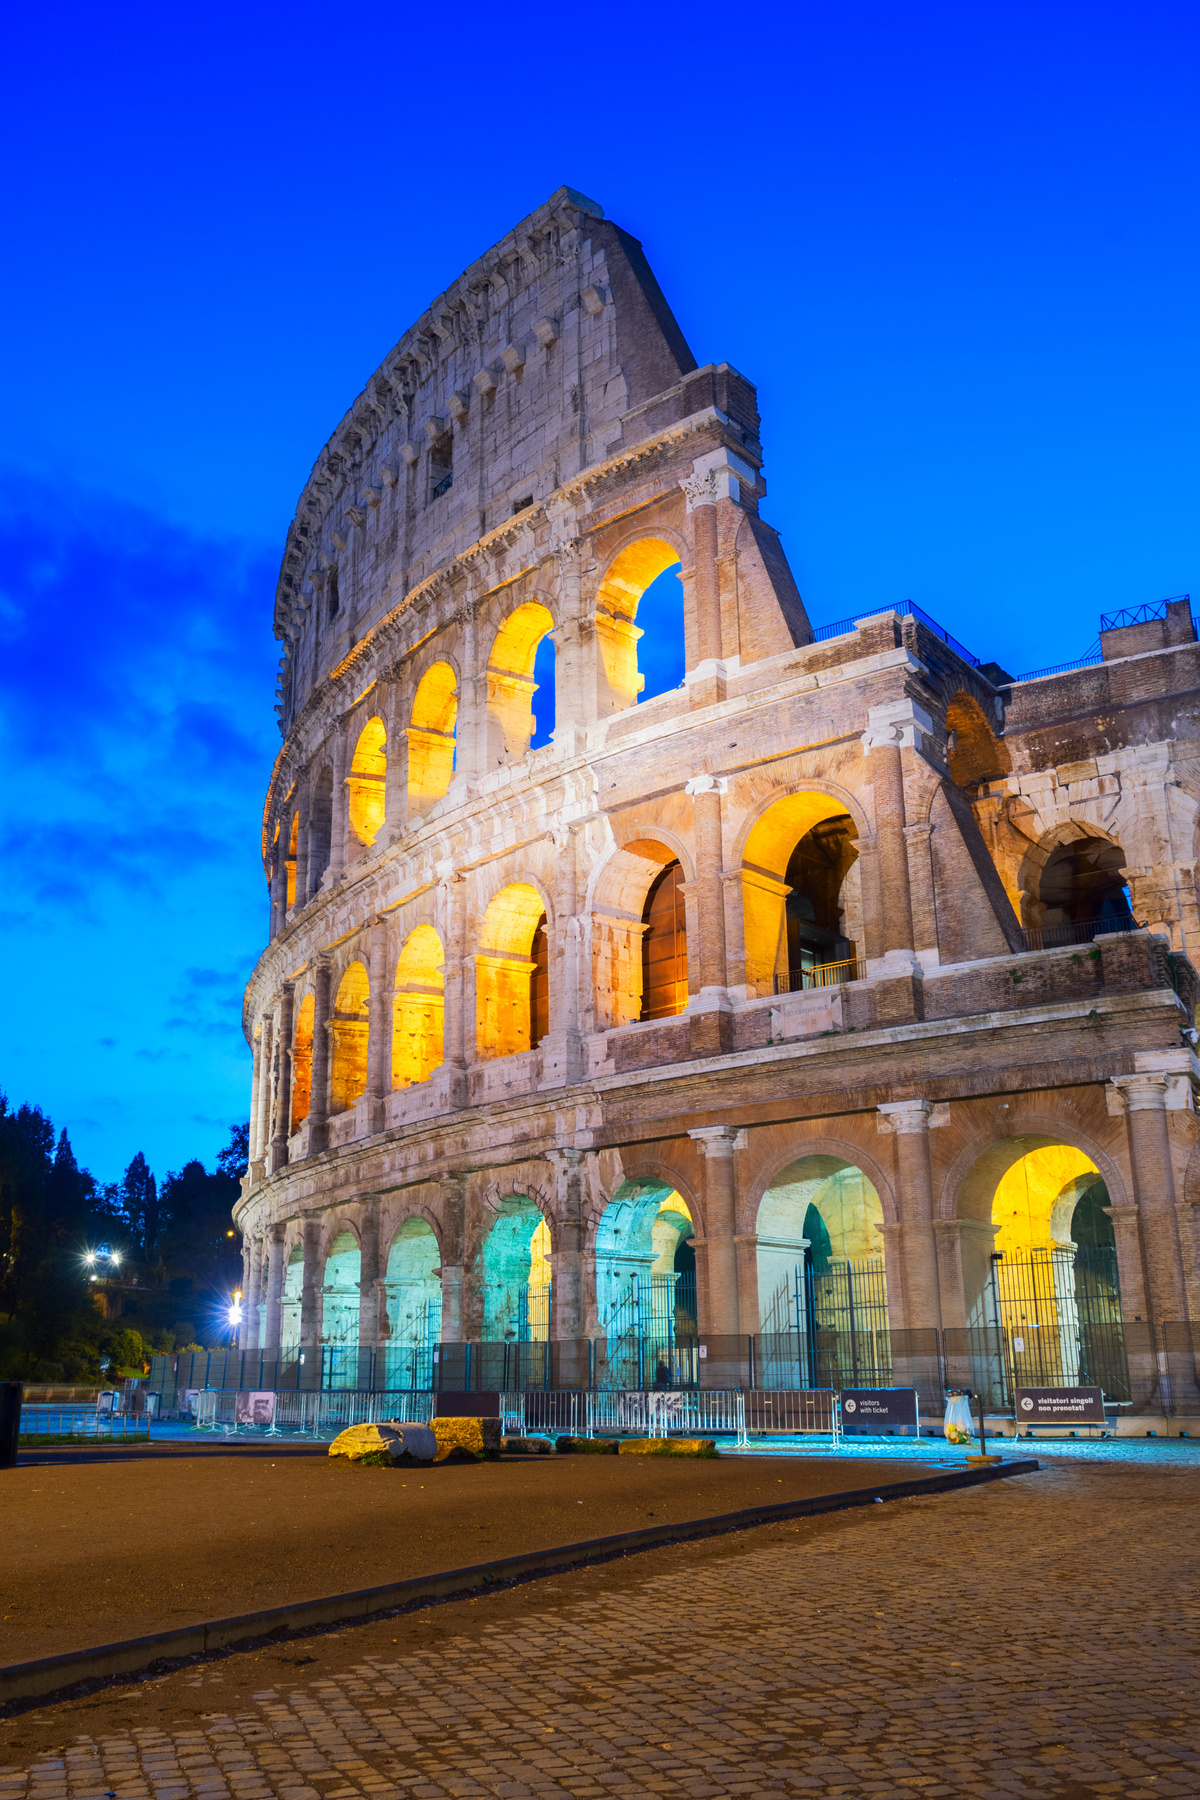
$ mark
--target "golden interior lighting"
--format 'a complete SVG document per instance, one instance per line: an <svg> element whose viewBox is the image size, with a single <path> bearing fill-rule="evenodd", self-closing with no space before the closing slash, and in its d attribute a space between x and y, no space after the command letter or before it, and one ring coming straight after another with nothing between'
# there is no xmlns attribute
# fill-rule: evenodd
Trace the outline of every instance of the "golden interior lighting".
<svg viewBox="0 0 1200 1800"><path fill-rule="evenodd" d="M644 632L634 624L640 599L648 586L660 575L680 561L678 550L661 539L647 538L625 547L611 564L598 589L596 619L597 639L610 692L610 710L619 710L634 704L645 683L637 668L637 643Z"/></svg>
<svg viewBox="0 0 1200 1800"><path fill-rule="evenodd" d="M311 1101L312 1057L315 1003L313 993L308 993L301 1002L295 1019L293 1050L292 1101L291 1131L295 1132L309 1113Z"/></svg>
<svg viewBox="0 0 1200 1800"><path fill-rule="evenodd" d="M299 816L298 812L293 815L289 838L286 862L286 904L289 909L294 906L296 894L296 877Z"/></svg>
<svg viewBox="0 0 1200 1800"><path fill-rule="evenodd" d="M1055 1218L1056 1205L1068 1189L1073 1197L1078 1176L1091 1174L1099 1180L1099 1171L1085 1154L1072 1146L1051 1145L1033 1150L1016 1162L1002 1177L996 1187L992 1209L992 1222L997 1228L994 1248L1009 1260L1023 1260L1036 1251L1047 1251L1069 1238L1070 1220Z"/></svg>
<svg viewBox="0 0 1200 1800"><path fill-rule="evenodd" d="M773 992L776 970L788 967L784 904L790 889L784 878L793 849L816 824L846 814L844 802L823 793L809 792L785 796L773 804L754 825L747 839L743 856L742 876L746 982L762 993Z"/></svg>
<svg viewBox="0 0 1200 1800"><path fill-rule="evenodd" d="M331 1111L335 1114L349 1109L365 1091L367 1070L369 979L365 966L356 960L345 972L337 990L332 1027Z"/></svg>
<svg viewBox="0 0 1200 1800"><path fill-rule="evenodd" d="M553 628L554 620L547 607L537 602L524 602L503 623L493 643L487 674L487 703L489 722L489 761L493 764L504 756L516 760L524 756L537 725L532 705L537 686L532 677L538 645Z"/></svg>
<svg viewBox="0 0 1200 1800"><path fill-rule="evenodd" d="M437 662L422 677L414 698L411 722L408 732L408 794L410 807L416 810L447 793L453 774L457 709L456 676L449 663Z"/></svg>
<svg viewBox="0 0 1200 1800"><path fill-rule="evenodd" d="M406 1087L424 1081L444 1061L444 956L441 938L431 925L417 925L406 941L397 964L393 1005L392 1088Z"/></svg>
<svg viewBox="0 0 1200 1800"><path fill-rule="evenodd" d="M499 891L487 908L481 931L483 947L476 955L477 1054L483 1059L519 1054L531 1048L531 984L534 971L533 941L546 912L539 891L528 883L514 883Z"/></svg>
<svg viewBox="0 0 1200 1800"><path fill-rule="evenodd" d="M376 717L369 720L359 735L348 781L350 826L360 843L369 847L374 841L384 821L386 797L386 730L382 720Z"/></svg>

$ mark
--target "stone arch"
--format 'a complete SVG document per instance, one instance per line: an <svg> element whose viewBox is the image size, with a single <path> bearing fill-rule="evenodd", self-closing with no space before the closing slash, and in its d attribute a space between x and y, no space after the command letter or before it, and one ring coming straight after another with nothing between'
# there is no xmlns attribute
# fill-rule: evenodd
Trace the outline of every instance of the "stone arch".
<svg viewBox="0 0 1200 1800"><path fill-rule="evenodd" d="M485 1199L478 1258L482 1298L482 1337L485 1342L550 1340L550 1296L553 1243L553 1216L547 1197L532 1184L514 1183L504 1191L492 1188Z"/></svg>
<svg viewBox="0 0 1200 1800"><path fill-rule="evenodd" d="M309 1114L311 1099L315 997L310 990L300 1001L296 1010L293 1037L292 1098L291 1131L295 1132Z"/></svg>
<svg viewBox="0 0 1200 1800"><path fill-rule="evenodd" d="M541 600L531 599L521 602L501 621L493 639L486 671L487 697L486 769L492 769L506 762L521 760L527 752L536 727L533 700L537 685L534 680L534 665L540 643L556 628L552 612Z"/></svg>
<svg viewBox="0 0 1200 1800"><path fill-rule="evenodd" d="M300 1222L295 1221L293 1230L288 1232L293 1241L284 1243L284 1277L280 1292L280 1346L296 1347L300 1344L303 1289L304 1259Z"/></svg>
<svg viewBox="0 0 1200 1800"><path fill-rule="evenodd" d="M1126 887L1124 850L1115 836L1099 827L1073 820L1049 828L1024 855L1019 874L1022 922L1026 928L1060 934L1063 942L1075 941L1087 933L1083 928L1094 923L1099 931L1107 917L1119 918L1126 903L1115 898Z"/></svg>
<svg viewBox="0 0 1200 1800"><path fill-rule="evenodd" d="M490 899L480 925L476 964L476 1050L481 1060L519 1054L534 1047L533 1030L542 1010L537 982L549 965L539 957L539 932L544 945L549 909L541 887L525 879L500 886Z"/></svg>
<svg viewBox="0 0 1200 1800"><path fill-rule="evenodd" d="M444 952L441 938L433 926L424 922L415 926L406 939L396 965L393 1006L391 1087L399 1088L425 1081L444 1060Z"/></svg>
<svg viewBox="0 0 1200 1800"><path fill-rule="evenodd" d="M975 698L960 689L950 699L946 711L947 746L950 777L961 788L974 788L1005 776L1011 772L1011 754L1006 744L998 739L984 710Z"/></svg>
<svg viewBox="0 0 1200 1800"><path fill-rule="evenodd" d="M611 557L598 583L595 606L596 637L608 699L607 710L616 712L634 704L644 687L645 678L638 671L638 642L644 632L635 622L640 601L647 588L661 575L684 560L675 532L656 528L652 532L640 533L626 540Z"/></svg>
<svg viewBox="0 0 1200 1800"><path fill-rule="evenodd" d="M880 1199L884 1224L898 1223L899 1214L891 1173L874 1153L848 1136L824 1132L792 1139L768 1153L751 1179L745 1183L738 1231L748 1235L754 1233L762 1198L789 1166L808 1157L822 1157L853 1164L862 1169ZM870 1128L874 1130L874 1115L866 1115Z"/></svg>
<svg viewBox="0 0 1200 1800"><path fill-rule="evenodd" d="M441 1334L441 1229L425 1208L413 1207L396 1223L382 1258L382 1277L386 1316L387 1368L390 1381L397 1378L397 1386L416 1386L417 1365L428 1363L431 1370L431 1349Z"/></svg>
<svg viewBox="0 0 1200 1800"><path fill-rule="evenodd" d="M681 1012L689 1000L686 919L679 882L687 879L686 867L667 835L657 836L653 830L613 851L596 874L591 911L594 1004L598 1029ZM674 988L674 1004L647 1009L647 993L657 993L654 980L666 970ZM665 882L672 882L676 902L669 931L658 928L659 901Z"/></svg>
<svg viewBox="0 0 1200 1800"><path fill-rule="evenodd" d="M332 1022L332 1048L330 1078L330 1113L335 1114L352 1108L366 1088L368 1039L369 979L367 969L361 961L353 960L342 974L335 993Z"/></svg>
<svg viewBox="0 0 1200 1800"><path fill-rule="evenodd" d="M286 906L289 910L296 904L296 882L299 824L299 810L294 810L292 816L285 853L286 885Z"/></svg>
<svg viewBox="0 0 1200 1800"><path fill-rule="evenodd" d="M320 1337L323 1343L337 1349L358 1346L361 1292L361 1245L357 1229L343 1217L332 1222L324 1233L321 1288L322 1299ZM356 1369L340 1363L335 1357L331 1361L330 1373L335 1385L355 1385Z"/></svg>
<svg viewBox="0 0 1200 1800"><path fill-rule="evenodd" d="M414 696L408 733L408 801L415 812L446 794L454 772L458 703L458 685L455 669L448 660L440 659L430 665L421 676Z"/></svg>
<svg viewBox="0 0 1200 1800"><path fill-rule="evenodd" d="M384 822L387 767L387 743L386 728L381 717L372 716L363 726L357 738L347 779L349 827L358 843L365 848L373 844Z"/></svg>
<svg viewBox="0 0 1200 1800"><path fill-rule="evenodd" d="M308 897L316 893L330 860L333 822L333 778L331 765L326 761L317 771L313 779L308 838Z"/></svg>
<svg viewBox="0 0 1200 1800"><path fill-rule="evenodd" d="M626 1181L610 1196L594 1226L592 1259L595 1279L594 1336L604 1340L608 1386L631 1388L671 1378L677 1342L696 1336L694 1221L686 1201L674 1186L660 1181Z"/></svg>
<svg viewBox="0 0 1200 1800"><path fill-rule="evenodd" d="M806 783L768 797L744 824L740 836L745 982L759 994L853 978L865 950L858 856L864 821L857 800L828 783Z"/></svg>

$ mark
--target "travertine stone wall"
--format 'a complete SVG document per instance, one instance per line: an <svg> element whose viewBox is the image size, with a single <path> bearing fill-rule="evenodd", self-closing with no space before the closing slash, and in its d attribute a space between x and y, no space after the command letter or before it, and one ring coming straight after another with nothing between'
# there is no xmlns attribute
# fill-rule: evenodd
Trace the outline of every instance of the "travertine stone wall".
<svg viewBox="0 0 1200 1800"><path fill-rule="evenodd" d="M755 388L725 363L697 366L636 242L581 196L563 188L447 289L400 341L321 452L288 534L277 598L282 742L262 823L271 934L246 991L245 1029L254 1050L251 1169L241 1206L254 1337L277 1337L288 1256L303 1245L302 1331L319 1338L321 1258L344 1229L363 1245L363 1333L377 1329L379 1271L404 1220L423 1218L438 1239L444 1337L481 1331L481 1247L493 1222L522 1195L549 1221L556 1337L584 1337L596 1328L595 1238L606 1208L632 1182L677 1190L692 1212L702 1330L757 1331L756 1209L778 1171L805 1154L836 1155L864 1171L880 1197L893 1324L961 1325L991 1227L981 1184L1031 1140L1075 1144L1109 1184L1127 1314L1157 1324L1196 1317L1199 1182L1193 1041L1200 802L1199 644L1177 608L1153 631L1107 634L1102 666L1016 683L995 663L978 666L920 615L870 607L818 640L768 520ZM786 930L787 861L805 831L832 819L854 847L838 898L838 933L852 948L839 979L791 992ZM1042 945L1041 873L1058 847L1081 841L1114 849L1140 929ZM675 860L683 876L689 1000L678 1016L643 1021L641 949L651 884ZM645 696L637 670L640 594L672 562L681 568L686 679L677 690ZM554 645L554 739L530 751L534 655L545 634ZM549 1028L526 1046L519 1017L544 917Z"/></svg>

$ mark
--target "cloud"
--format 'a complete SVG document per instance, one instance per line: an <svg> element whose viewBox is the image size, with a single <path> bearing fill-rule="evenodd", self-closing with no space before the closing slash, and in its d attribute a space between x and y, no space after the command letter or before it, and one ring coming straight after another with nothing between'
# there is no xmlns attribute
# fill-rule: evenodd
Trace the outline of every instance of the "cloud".
<svg viewBox="0 0 1200 1800"><path fill-rule="evenodd" d="M9 953L0 976L0 1002L29 1020L22 1034L22 1085L85 1140L82 1151L119 1170L142 1144L160 1165L216 1153L217 1144L195 1139L197 1102L207 1122L245 1116L241 993L261 943L266 909L259 840L263 792L280 742L271 711L278 651L270 630L276 555L251 542L204 537L124 501L63 481L0 468L0 751L7 778L0 789L0 853L6 870L3 921ZM28 1008L30 970L45 972L51 960L101 1031L92 1057L64 1058L52 1008ZM13 1073L0 1046L0 1084Z"/></svg>

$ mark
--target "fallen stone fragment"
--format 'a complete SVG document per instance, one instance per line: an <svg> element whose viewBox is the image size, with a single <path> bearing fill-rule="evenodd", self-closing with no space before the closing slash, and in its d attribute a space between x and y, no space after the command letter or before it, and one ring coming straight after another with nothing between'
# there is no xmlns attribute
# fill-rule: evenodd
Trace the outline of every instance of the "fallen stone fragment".
<svg viewBox="0 0 1200 1800"><path fill-rule="evenodd" d="M437 1449L437 1437L428 1426L402 1423L397 1421L384 1422L354 1425L343 1431L330 1445L329 1456L381 1466L391 1463L406 1466L433 1463Z"/></svg>
<svg viewBox="0 0 1200 1800"><path fill-rule="evenodd" d="M609 1438L590 1438L568 1435L558 1436L555 1442L556 1453L562 1454L616 1455L618 1450L618 1440Z"/></svg>
<svg viewBox="0 0 1200 1800"><path fill-rule="evenodd" d="M714 1440L705 1438L689 1439L630 1439L620 1441L619 1450L620 1455L673 1456L712 1459L719 1455Z"/></svg>
<svg viewBox="0 0 1200 1800"><path fill-rule="evenodd" d="M502 1448L505 1454L528 1455L547 1455L552 1453L553 1445L549 1439L536 1437L504 1437L502 1441Z"/></svg>
<svg viewBox="0 0 1200 1800"><path fill-rule="evenodd" d="M433 1460L438 1463L448 1462L496 1460L501 1452L501 1421L494 1417L436 1417L431 1423L431 1431L436 1438L436 1453Z"/></svg>

